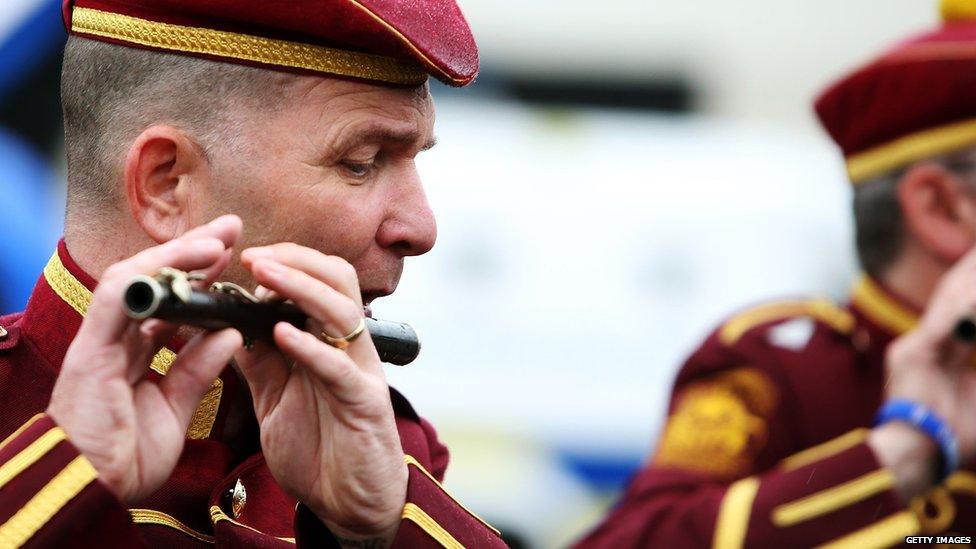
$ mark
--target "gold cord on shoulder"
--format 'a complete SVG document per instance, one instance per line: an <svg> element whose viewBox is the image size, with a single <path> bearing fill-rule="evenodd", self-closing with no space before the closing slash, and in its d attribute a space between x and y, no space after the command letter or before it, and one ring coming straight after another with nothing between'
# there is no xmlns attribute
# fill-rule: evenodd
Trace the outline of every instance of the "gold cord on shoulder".
<svg viewBox="0 0 976 549"><path fill-rule="evenodd" d="M852 315L829 300L823 299L812 299L810 300L776 302L758 306L739 314L728 321L719 331L719 340L726 345L733 345L744 335L758 325L797 316L807 316L824 323L840 333L850 333L854 326L854 320Z"/></svg>

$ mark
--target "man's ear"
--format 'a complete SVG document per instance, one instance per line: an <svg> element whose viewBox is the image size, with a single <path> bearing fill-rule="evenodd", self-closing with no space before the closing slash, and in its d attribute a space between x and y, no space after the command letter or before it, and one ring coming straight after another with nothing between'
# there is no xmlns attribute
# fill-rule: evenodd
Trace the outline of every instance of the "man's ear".
<svg viewBox="0 0 976 549"><path fill-rule="evenodd" d="M156 125L145 130L133 141L126 156L123 173L127 202L133 217L151 239L160 243L176 237L192 227L190 210L194 188L210 178L209 166L203 149L182 130L167 125Z"/></svg>
<svg viewBox="0 0 976 549"><path fill-rule="evenodd" d="M974 228L976 224L976 211L972 202L971 194L958 177L940 165L932 163L922 163L910 168L899 182L897 194L908 237L912 239L930 255L946 264L953 264L974 245Z"/></svg>

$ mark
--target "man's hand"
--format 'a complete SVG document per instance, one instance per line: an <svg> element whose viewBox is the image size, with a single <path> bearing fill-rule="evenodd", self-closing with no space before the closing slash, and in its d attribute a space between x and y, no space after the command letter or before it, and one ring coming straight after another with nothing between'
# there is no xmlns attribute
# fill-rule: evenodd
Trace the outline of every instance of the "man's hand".
<svg viewBox="0 0 976 549"><path fill-rule="evenodd" d="M886 397L910 399L926 406L948 422L958 439L961 462L965 463L976 457L976 372L972 364L974 347L953 337L954 326L964 315L976 313L976 248L944 275L932 297L917 327L894 342L888 348L886 362L888 377ZM874 429L870 441L881 462L895 473L902 493L907 499L931 486L934 479L936 448L926 435L903 424L892 423Z"/></svg>
<svg viewBox="0 0 976 549"><path fill-rule="evenodd" d="M242 343L240 334L231 329L197 336L189 341L178 355L165 378L157 384L145 379L151 359L175 334L177 326L152 319L142 323L127 318L122 309L124 287L130 278L139 274L153 275L163 266L185 270L203 270L211 280L230 262L230 248L241 235L241 222L236 216L224 216L164 244L144 251L107 269L102 277L81 327L68 350L47 411L99 473L99 478L125 503L137 501L158 488L170 475L180 456L189 422L202 397Z"/></svg>
<svg viewBox="0 0 976 549"><path fill-rule="evenodd" d="M329 346L311 334L280 322L273 331L277 349L258 343L252 351L238 353L237 362L249 384L260 429L262 446L267 463L279 484L308 507L339 537L353 542L388 543L396 534L406 496L407 472L388 389L376 350L368 334L361 335L345 351ZM314 320L312 329L336 337L345 336L358 326L364 315L356 272L345 260L292 244L281 244L244 250L241 260L265 289L294 302Z"/></svg>

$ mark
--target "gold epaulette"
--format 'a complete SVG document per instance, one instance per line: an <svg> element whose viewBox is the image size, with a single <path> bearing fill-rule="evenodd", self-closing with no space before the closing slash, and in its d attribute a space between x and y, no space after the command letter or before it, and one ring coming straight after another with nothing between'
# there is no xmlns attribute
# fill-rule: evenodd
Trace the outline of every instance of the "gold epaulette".
<svg viewBox="0 0 976 549"><path fill-rule="evenodd" d="M854 327L854 318L850 313L829 300L823 299L787 301L765 304L738 314L725 323L719 330L719 340L726 345L735 344L741 337L754 328L760 325L793 317L809 317L827 325L836 331L843 334L852 334Z"/></svg>

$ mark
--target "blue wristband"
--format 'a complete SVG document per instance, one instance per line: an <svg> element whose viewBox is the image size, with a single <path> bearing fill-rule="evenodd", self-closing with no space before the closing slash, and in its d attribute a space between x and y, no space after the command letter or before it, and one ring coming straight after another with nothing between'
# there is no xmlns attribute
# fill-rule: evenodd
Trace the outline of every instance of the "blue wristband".
<svg viewBox="0 0 976 549"><path fill-rule="evenodd" d="M886 403L879 411L876 417L874 425L878 426L893 421L902 421L910 424L930 437L940 449L942 458L938 481L940 483L958 469L960 460L958 443L955 435L945 421L924 405L905 399L895 399Z"/></svg>

